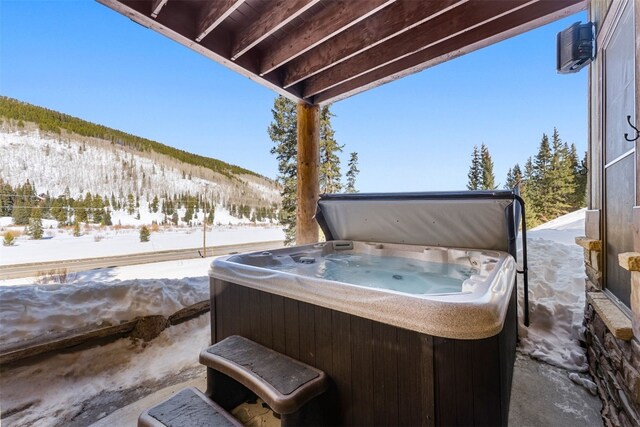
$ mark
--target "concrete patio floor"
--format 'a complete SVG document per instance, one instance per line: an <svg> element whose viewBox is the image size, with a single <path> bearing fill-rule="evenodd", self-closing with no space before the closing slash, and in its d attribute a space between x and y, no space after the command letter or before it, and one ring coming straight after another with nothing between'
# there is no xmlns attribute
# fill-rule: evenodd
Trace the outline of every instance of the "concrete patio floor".
<svg viewBox="0 0 640 427"><path fill-rule="evenodd" d="M598 397L591 395L587 389L576 384L568 378L568 371L532 359L518 353L515 366L509 420L510 426L555 427L559 426L568 427L598 427L603 425L600 415L601 403ZM202 390L206 389L206 379L203 374L198 377L163 388L112 413L91 425L94 427L135 426L140 413L184 387L194 386ZM279 427L279 420L259 403L243 405L234 411L234 415L249 427Z"/></svg>

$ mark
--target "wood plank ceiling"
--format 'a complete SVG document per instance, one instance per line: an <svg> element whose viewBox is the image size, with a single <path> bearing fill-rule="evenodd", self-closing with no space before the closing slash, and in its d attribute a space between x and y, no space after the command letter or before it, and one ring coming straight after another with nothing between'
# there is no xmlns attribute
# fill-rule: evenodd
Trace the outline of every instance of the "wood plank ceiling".
<svg viewBox="0 0 640 427"><path fill-rule="evenodd" d="M505 39L585 9L587 0L97 0L144 26L152 29L292 99L320 105L336 101ZM554 46L549 46L549 55L553 55ZM506 63L495 66L510 66Z"/></svg>

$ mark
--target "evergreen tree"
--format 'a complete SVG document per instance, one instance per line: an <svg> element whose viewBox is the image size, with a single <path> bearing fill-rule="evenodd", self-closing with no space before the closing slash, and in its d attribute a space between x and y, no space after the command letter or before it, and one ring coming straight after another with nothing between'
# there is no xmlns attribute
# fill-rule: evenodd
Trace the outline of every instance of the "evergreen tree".
<svg viewBox="0 0 640 427"><path fill-rule="evenodd" d="M278 163L278 175L276 179L281 186L282 207L280 214L280 222L284 226L285 236L285 244L289 245L295 242L296 231L297 181L297 120L296 103L279 95L274 102L272 110L273 120L268 128L268 134L274 145L270 151L276 156Z"/></svg>
<svg viewBox="0 0 640 427"><path fill-rule="evenodd" d="M87 214L87 208L86 208L82 199L78 199L74 204L75 220L78 222L87 222L88 219Z"/></svg>
<svg viewBox="0 0 640 427"><path fill-rule="evenodd" d="M171 220L174 225L178 225L179 217L178 218L178 213L174 211L172 215Z"/></svg>
<svg viewBox="0 0 640 427"><path fill-rule="evenodd" d="M350 153L350 157L348 165L348 170L346 174L347 181L346 185L346 189L345 189L347 193L356 193L357 191L355 186L356 178L359 172L358 165L358 154L359 153L355 152Z"/></svg>
<svg viewBox="0 0 640 427"><path fill-rule="evenodd" d="M31 216L31 211L36 203L36 192L28 179L23 185L16 188L15 197L13 204L12 214L13 220L16 225L25 225L29 224L29 219Z"/></svg>
<svg viewBox="0 0 640 427"><path fill-rule="evenodd" d="M522 173L519 164L516 164L511 170L511 167L508 171L505 185L504 186L505 189L514 189L517 185L521 183L522 179Z"/></svg>
<svg viewBox="0 0 640 427"><path fill-rule="evenodd" d="M586 166L588 161L587 156L587 152L585 151L583 159L579 164L576 160L576 164L574 170L575 183L576 183L574 195L573 200L573 204L575 208L586 207L587 177L588 171ZM575 147L572 143L572 151L575 152ZM577 152L575 156L577 159Z"/></svg>
<svg viewBox="0 0 640 427"><path fill-rule="evenodd" d="M3 239L3 246L13 246L15 243L15 237L11 231L8 231L4 234Z"/></svg>
<svg viewBox="0 0 640 427"><path fill-rule="evenodd" d="M528 228L535 227L538 223L538 214L535 206L533 202L532 192L533 192L532 178L533 174L533 163L530 156L525 164L524 172L520 188L520 194L525 203L526 213L526 220Z"/></svg>
<svg viewBox="0 0 640 427"><path fill-rule="evenodd" d="M33 208L32 213L30 220L28 231L31 238L37 240L42 239L43 235L43 230L41 208Z"/></svg>
<svg viewBox="0 0 640 427"><path fill-rule="evenodd" d="M335 133L331 124L331 117L335 117L330 111L329 106L325 106L320 109L320 135L319 148L320 154L319 177L320 193L337 193L341 191L342 187L341 181L340 160L338 155L342 150L344 146L338 144L334 137Z"/></svg>
<svg viewBox="0 0 640 427"><path fill-rule="evenodd" d="M207 223L211 225L214 223L215 213L215 205L212 205L210 208L209 213L208 211Z"/></svg>
<svg viewBox="0 0 640 427"><path fill-rule="evenodd" d="M16 198L15 191L11 185L4 182L0 177L0 216L13 216L12 212L14 203Z"/></svg>
<svg viewBox="0 0 640 427"><path fill-rule="evenodd" d="M101 224L105 226L109 226L113 225L112 222L112 220L109 207L108 207L104 213Z"/></svg>
<svg viewBox="0 0 640 427"><path fill-rule="evenodd" d="M551 204L551 195L549 191L551 187L549 172L551 165L551 161L553 156L547 135L543 134L538 152L534 158L532 165L531 177L529 180L529 187L531 200L530 203L537 213L537 223L549 221L549 208Z"/></svg>
<svg viewBox="0 0 640 427"><path fill-rule="evenodd" d="M493 171L493 162L487 146L483 143L480 150L481 164L481 172L480 189L485 190L493 190L496 188L494 172Z"/></svg>
<svg viewBox="0 0 640 427"><path fill-rule="evenodd" d="M103 223L104 211L104 203L102 198L100 195L96 195L93 199L93 204L92 202L93 210L93 221L97 223Z"/></svg>
<svg viewBox="0 0 640 427"><path fill-rule="evenodd" d="M78 237L81 236L80 224L78 220L77 219L74 221L73 228L73 235L74 237Z"/></svg>
<svg viewBox="0 0 640 427"><path fill-rule="evenodd" d="M87 222L91 222L93 219L93 198L90 192L87 192L84 199L84 203L86 219L84 220Z"/></svg>
<svg viewBox="0 0 640 427"><path fill-rule="evenodd" d="M65 206L65 201L61 196L53 200L51 210L51 214L55 220L62 224L66 223L67 219L67 210Z"/></svg>
<svg viewBox="0 0 640 427"><path fill-rule="evenodd" d="M472 159L470 167L468 174L467 190L479 190L481 185L482 179L482 158L477 146L474 145L472 155Z"/></svg>
<svg viewBox="0 0 640 427"><path fill-rule="evenodd" d="M571 160L568 146L561 141L558 131L554 127L551 146L552 151L550 164L547 172L548 182L547 180L548 204L545 211L547 217L543 220L550 220L566 213L570 211L572 199L575 189L574 164L577 160Z"/></svg>
<svg viewBox="0 0 640 427"><path fill-rule="evenodd" d="M150 232L149 228L145 225L143 225L140 230L139 234L140 240L140 242L149 242L150 238Z"/></svg>
<svg viewBox="0 0 640 427"><path fill-rule="evenodd" d="M127 203L126 207L127 211L128 214L131 215L135 212L135 202L134 197L132 193L129 193L127 196Z"/></svg>
<svg viewBox="0 0 640 427"><path fill-rule="evenodd" d="M158 212L159 200L157 196L158 195L155 195L151 204L150 205L151 211L155 213Z"/></svg>

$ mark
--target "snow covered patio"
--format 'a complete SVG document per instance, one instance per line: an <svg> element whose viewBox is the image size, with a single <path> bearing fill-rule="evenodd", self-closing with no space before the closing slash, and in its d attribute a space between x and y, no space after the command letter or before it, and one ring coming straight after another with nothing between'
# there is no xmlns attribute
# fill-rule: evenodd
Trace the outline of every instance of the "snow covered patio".
<svg viewBox="0 0 640 427"><path fill-rule="evenodd" d="M49 356L21 366L4 368L0 380L3 424L11 425L92 425L133 425L140 411L179 389L178 385L187 382L204 388L205 369L197 361L198 352L209 344L209 316L200 317L169 328L148 343L127 338L99 347ZM595 395L595 386L586 373L586 354L579 341L583 337L584 283L581 249L572 242L584 230L584 210L557 219L532 230L529 236L529 260L531 304L531 327L519 327L520 340L514 376L510 420L511 425L600 425L599 400ZM123 288L121 280L137 277L132 286L148 291L161 283L181 287L182 294L193 296L182 300L170 292L154 297L161 314L163 307L185 305L208 296L205 273L211 259L155 264L154 268L124 267L104 271L114 290ZM46 318L60 325L79 326L72 306L57 311L52 299L33 297L47 293L47 285L22 285L16 280L4 283L3 292L23 297L20 313L3 308L1 321L3 338L19 336L21 325L30 325L26 319L34 312L47 313ZM101 306L118 308L118 292L106 292ZM80 273L74 283L65 287L76 289L77 304L82 304L83 277ZM142 303L142 297L131 298L132 307ZM127 310L121 310L121 316L126 317ZM89 280L95 271L84 276ZM71 291L69 300L75 300Z"/></svg>

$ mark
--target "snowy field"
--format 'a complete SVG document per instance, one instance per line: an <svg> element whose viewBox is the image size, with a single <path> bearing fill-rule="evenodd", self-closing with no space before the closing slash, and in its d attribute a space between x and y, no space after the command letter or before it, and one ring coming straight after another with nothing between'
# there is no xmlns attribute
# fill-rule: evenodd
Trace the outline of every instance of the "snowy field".
<svg viewBox="0 0 640 427"><path fill-rule="evenodd" d="M75 237L67 230L45 228L45 240L32 240L25 236L18 238L14 246L0 246L0 265L7 265L24 263L111 256L165 250L197 248L202 246L203 240L202 228L176 228L165 231L151 232L150 242L140 242L139 229L117 229L111 227L107 229L92 229L81 236ZM284 234L281 227L216 227L206 233L207 246L228 245L255 242L284 240Z"/></svg>
<svg viewBox="0 0 640 427"><path fill-rule="evenodd" d="M3 419L3 424L19 426L81 425L76 419L86 408L86 402L100 400L101 396L159 383L172 375L197 369L199 350L209 344L209 317L203 316L183 324L169 328L148 344L124 338L108 345L79 352L58 355L32 365L13 369L10 376L0 376L0 405L3 412L13 414ZM153 268L146 266L132 266L78 273L68 285L33 285L33 280L23 279L0 282L0 323L3 339L17 340L47 332L50 328L69 329L87 324L87 317L120 320L142 314L164 313L208 296L206 271L212 258L152 264ZM528 329L519 324L519 351L556 366L568 369L579 383L582 378L574 373L586 371L586 356L578 341L582 336L582 323L584 304L584 278L581 249L572 242L575 236L584 234L584 209L567 215L530 231L528 236L531 325ZM519 307L522 312L522 287L519 283ZM100 304L91 303L90 299L100 299ZM587 379L585 386L593 386ZM9 296L12 302L4 304Z"/></svg>

